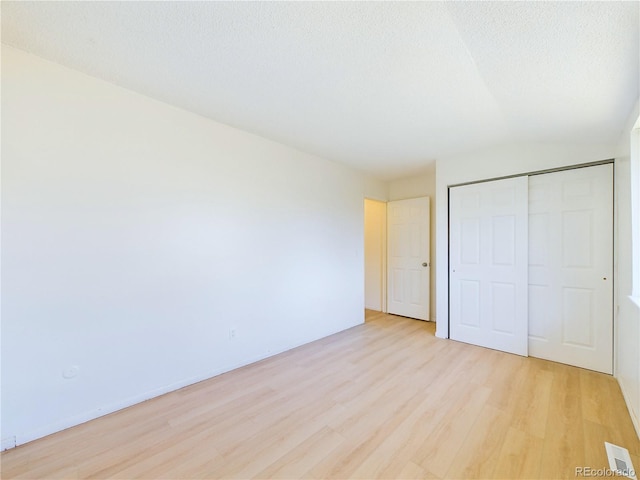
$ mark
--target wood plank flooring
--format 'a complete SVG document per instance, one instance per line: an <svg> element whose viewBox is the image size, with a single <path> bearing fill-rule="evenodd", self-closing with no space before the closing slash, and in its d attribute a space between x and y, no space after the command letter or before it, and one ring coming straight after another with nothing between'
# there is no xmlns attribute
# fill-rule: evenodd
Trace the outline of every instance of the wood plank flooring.
<svg viewBox="0 0 640 480"><path fill-rule="evenodd" d="M525 358L434 337L434 324L368 311L365 324L271 358L2 453L2 478L108 478L351 479L398 478L447 479L535 479L576 478L575 467L608 468L604 440L629 449L635 467L640 468L640 445L614 377L533 358Z"/></svg>

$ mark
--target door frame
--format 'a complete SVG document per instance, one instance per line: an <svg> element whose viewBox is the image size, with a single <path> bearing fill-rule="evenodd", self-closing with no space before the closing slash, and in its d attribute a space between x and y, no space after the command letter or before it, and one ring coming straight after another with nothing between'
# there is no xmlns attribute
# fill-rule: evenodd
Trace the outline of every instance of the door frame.
<svg viewBox="0 0 640 480"><path fill-rule="evenodd" d="M382 313L388 313L387 301L388 297L387 267L388 257L387 245L388 241L388 234L387 213L388 203L395 200L382 200L378 198L370 196L365 196L363 200L363 230L366 235L366 224L365 207L366 201L371 201L384 204L384 208L382 249L381 272L382 297L381 301L382 309ZM433 209L434 196L430 195L421 195L420 197L428 197L430 202L429 217L429 242L430 246L429 253L429 265L430 275L429 279L430 287L428 295L430 304L429 309L429 321L435 322L435 318L433 312L433 303L435 299L434 287L436 279L434 265L436 253L434 249L435 241L434 235L435 217ZM366 257L363 272L363 286L366 279ZM409 197L407 198L400 198L396 200L408 200L417 197ZM363 303L366 303L366 292L363 292ZM364 246L363 248L363 257L364 255Z"/></svg>

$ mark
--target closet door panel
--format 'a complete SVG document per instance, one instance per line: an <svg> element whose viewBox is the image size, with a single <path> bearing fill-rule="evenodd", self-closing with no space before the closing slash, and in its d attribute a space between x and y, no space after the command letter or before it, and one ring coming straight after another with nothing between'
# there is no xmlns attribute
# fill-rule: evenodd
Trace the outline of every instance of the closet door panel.
<svg viewBox="0 0 640 480"><path fill-rule="evenodd" d="M526 356L527 352L527 297L528 217L527 213L528 191L527 176L450 188L450 337L455 340Z"/></svg>

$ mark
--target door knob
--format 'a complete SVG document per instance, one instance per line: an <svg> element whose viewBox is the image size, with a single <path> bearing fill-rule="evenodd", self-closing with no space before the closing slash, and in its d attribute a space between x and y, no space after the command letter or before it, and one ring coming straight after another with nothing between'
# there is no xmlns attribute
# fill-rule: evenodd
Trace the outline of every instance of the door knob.
<svg viewBox="0 0 640 480"><path fill-rule="evenodd" d="M426 262L423 262L422 265L423 267L427 267L430 265Z"/></svg>

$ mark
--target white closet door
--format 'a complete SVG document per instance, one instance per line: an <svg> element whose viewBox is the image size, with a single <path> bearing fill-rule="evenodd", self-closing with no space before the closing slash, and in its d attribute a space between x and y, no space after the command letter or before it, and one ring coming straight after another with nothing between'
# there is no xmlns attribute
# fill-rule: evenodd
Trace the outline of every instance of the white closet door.
<svg viewBox="0 0 640 480"><path fill-rule="evenodd" d="M609 164L533 176L529 178L529 353L533 356L611 374L612 370L613 228L613 166Z"/></svg>
<svg viewBox="0 0 640 480"><path fill-rule="evenodd" d="M430 266L429 249L430 202L428 196L411 199L387 202L388 242L388 296L387 305L389 313L425 320L429 319Z"/></svg>
<svg viewBox="0 0 640 480"><path fill-rule="evenodd" d="M527 356L527 304L528 180L526 176L450 188L450 335L452 339L521 355Z"/></svg>

